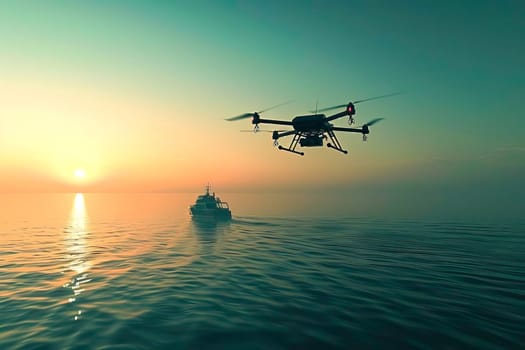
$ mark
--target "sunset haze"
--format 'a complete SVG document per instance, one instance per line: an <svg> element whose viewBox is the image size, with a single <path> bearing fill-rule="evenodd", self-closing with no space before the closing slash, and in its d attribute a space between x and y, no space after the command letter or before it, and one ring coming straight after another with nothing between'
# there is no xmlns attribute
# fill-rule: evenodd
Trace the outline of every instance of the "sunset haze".
<svg viewBox="0 0 525 350"><path fill-rule="evenodd" d="M523 6L518 2L431 2L371 3L359 1L253 3L145 2L5 2L0 7L0 192L171 192L200 191L208 181L226 191L357 191L381 197L416 199L421 191L449 202L477 197L493 209L510 210L524 204L521 180L525 174L522 101L524 81ZM238 132L253 128L249 120L227 122L224 118L259 110L293 98L294 102L268 112L263 116L286 121L318 108L393 92L403 94L357 105L357 126L379 116L386 119L372 127L368 142L361 142L361 135L339 134L340 142L350 153L346 155L324 148L304 148L304 158L272 148L271 134ZM86 172L82 180L73 174L79 168ZM334 123L346 127L346 117Z"/></svg>

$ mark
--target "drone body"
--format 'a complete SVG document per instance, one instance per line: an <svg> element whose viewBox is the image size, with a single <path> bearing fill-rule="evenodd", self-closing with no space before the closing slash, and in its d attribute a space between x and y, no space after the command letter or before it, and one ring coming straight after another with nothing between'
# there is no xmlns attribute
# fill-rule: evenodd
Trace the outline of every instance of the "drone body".
<svg viewBox="0 0 525 350"><path fill-rule="evenodd" d="M319 147L323 146L324 140L331 140L327 143L327 147L334 149L345 154L349 153L342 146L336 136L334 131L359 133L363 135L363 140L366 140L367 136L370 132L369 127L384 118L377 118L365 124L359 128L337 127L330 122L345 116L349 116L349 125L354 123L354 116L356 112L354 104L374 99L396 95L397 93L365 99L348 103L349 104L335 106L322 109L319 112L345 107L345 110L330 116L316 112L310 115L296 116L291 121L287 121L261 118L260 114L281 105L274 106L259 112L247 113L225 120L234 121L251 117L255 132L259 131L259 124L267 124L282 125L294 128L290 130L277 130L272 132L272 137L274 144L278 149L301 155L305 153L296 150L297 146L306 147ZM280 138L294 135L288 148L278 144Z"/></svg>

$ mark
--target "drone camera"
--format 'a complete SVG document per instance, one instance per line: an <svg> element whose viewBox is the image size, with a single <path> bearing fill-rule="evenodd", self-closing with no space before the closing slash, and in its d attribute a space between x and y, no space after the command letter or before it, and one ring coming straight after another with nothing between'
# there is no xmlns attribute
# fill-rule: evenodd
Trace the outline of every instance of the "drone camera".
<svg viewBox="0 0 525 350"><path fill-rule="evenodd" d="M316 136L318 135L314 136L308 136L301 138L299 142L302 147L313 147L322 146L323 144L323 137L321 136Z"/></svg>

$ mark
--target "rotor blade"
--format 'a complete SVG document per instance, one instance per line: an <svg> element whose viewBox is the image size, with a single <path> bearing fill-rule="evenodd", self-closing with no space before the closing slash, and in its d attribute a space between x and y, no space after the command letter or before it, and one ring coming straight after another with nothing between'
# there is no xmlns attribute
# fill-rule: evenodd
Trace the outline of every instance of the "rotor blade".
<svg viewBox="0 0 525 350"><path fill-rule="evenodd" d="M289 101L284 102L270 107L262 110L257 113L262 113L273 109L290 103L294 101L293 100L289 100Z"/></svg>
<svg viewBox="0 0 525 350"><path fill-rule="evenodd" d="M385 118L376 118L372 120L363 125L363 126L367 125L365 126L370 126L375 124L384 119Z"/></svg>
<svg viewBox="0 0 525 350"><path fill-rule="evenodd" d="M230 121L234 121L249 118L254 116L254 113L247 113L233 117L227 118L224 120Z"/></svg>
<svg viewBox="0 0 525 350"><path fill-rule="evenodd" d="M256 114L254 113L247 113L228 118L224 119L228 121L234 121L249 118L254 116ZM259 114L270 110L290 103L294 101L292 100L290 100L270 107L262 110L258 112Z"/></svg>
<svg viewBox="0 0 525 350"><path fill-rule="evenodd" d="M376 99L384 98L401 94L401 92L396 92L394 93L387 94L385 95L377 96L360 100L352 102L355 104L359 103Z"/></svg>
<svg viewBox="0 0 525 350"><path fill-rule="evenodd" d="M320 109L317 110L317 112L322 112L331 110L345 107L347 106L347 104L343 104L341 105L333 106ZM315 111L310 111L313 113L315 113Z"/></svg>
<svg viewBox="0 0 525 350"><path fill-rule="evenodd" d="M388 94L385 95L377 96L360 100L352 102L355 104L359 103L376 99L384 98L401 94L401 92L397 92ZM318 110L317 112L322 112L345 107L349 104L340 104L342 105L338 105L324 108ZM315 112L313 111L309 111L313 113Z"/></svg>
<svg viewBox="0 0 525 350"><path fill-rule="evenodd" d="M240 130L240 132L253 132L251 133L266 132L273 133L274 131L281 132L288 131L286 130L264 130L266 129L262 130L261 129L254 131L253 129L251 130Z"/></svg>

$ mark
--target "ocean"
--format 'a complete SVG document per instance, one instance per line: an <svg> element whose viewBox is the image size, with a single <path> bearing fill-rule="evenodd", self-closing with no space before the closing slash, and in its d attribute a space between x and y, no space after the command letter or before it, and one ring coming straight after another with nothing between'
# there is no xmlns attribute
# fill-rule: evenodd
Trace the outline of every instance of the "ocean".
<svg viewBox="0 0 525 350"><path fill-rule="evenodd" d="M14 194L0 196L0 349L517 349L525 347L525 223L386 217L358 212L333 212L325 208L311 214L300 201L272 198L268 195L223 195L232 208L233 221L225 223L195 223L187 213L197 194ZM282 206L296 208L295 212L281 210Z"/></svg>

